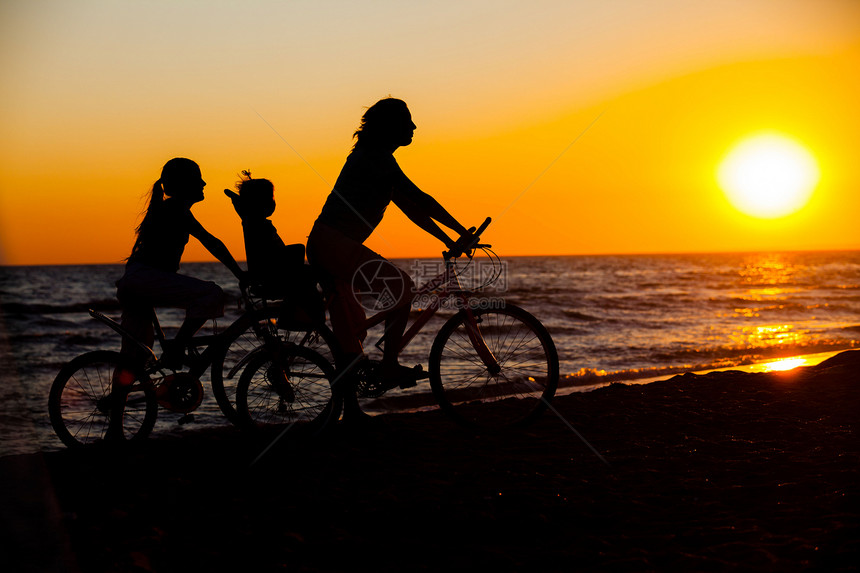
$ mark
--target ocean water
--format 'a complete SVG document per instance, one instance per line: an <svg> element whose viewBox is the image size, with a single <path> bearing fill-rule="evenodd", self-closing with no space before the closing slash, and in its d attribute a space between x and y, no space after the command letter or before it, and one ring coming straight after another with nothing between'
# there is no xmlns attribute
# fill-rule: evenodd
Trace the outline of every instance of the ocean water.
<svg viewBox="0 0 860 573"><path fill-rule="evenodd" d="M679 372L747 364L774 358L860 347L860 252L830 252L608 256L532 257L502 259L501 265L479 258L462 272L465 284L479 285L495 274L499 275L485 295L523 306L547 326L559 351L563 383L576 384L635 379ZM89 316L87 308L96 308L117 319L120 311L112 283L122 275L122 265L0 267L0 421L0 455L63 447L51 429L47 413L48 388L62 365L81 353L97 349L119 349L119 340L111 330ZM214 328L223 329L240 314L237 285L231 274L218 263L184 263L182 272L221 284L230 297L225 315ZM402 363L425 365L436 330L454 310L442 310L402 354ZM196 415L195 425L226 424L207 388L207 397ZM398 260L419 282L439 269L435 260ZM182 322L182 311L162 310L158 315L168 333ZM160 411L158 431L178 431L177 416Z"/></svg>

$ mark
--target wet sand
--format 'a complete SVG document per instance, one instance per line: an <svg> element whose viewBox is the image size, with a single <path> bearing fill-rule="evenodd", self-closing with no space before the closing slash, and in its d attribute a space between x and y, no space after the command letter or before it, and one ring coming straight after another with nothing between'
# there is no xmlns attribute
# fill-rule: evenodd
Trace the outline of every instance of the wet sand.
<svg viewBox="0 0 860 573"><path fill-rule="evenodd" d="M591 392L558 397L553 404L559 415L549 412L527 430L491 436L469 434L436 411L378 417L374 426L361 432L341 430L302 449L280 442L252 465L267 442L250 440L229 428L187 434L180 439L152 439L128 452L62 452L2 458L3 559L4 571L186 571L239 569L251 571L594 570L850 570L860 564L860 351L851 351L814 366L778 373L717 372L704 375L687 374L643 386L614 385Z"/></svg>

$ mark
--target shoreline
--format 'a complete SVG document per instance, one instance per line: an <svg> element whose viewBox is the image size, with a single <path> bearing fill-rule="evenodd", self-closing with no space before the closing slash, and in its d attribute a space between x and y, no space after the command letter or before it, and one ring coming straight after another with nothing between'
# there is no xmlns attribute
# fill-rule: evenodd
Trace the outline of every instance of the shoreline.
<svg viewBox="0 0 860 573"><path fill-rule="evenodd" d="M711 368L702 368L683 366L663 367L664 372L659 375L645 375L638 377L628 371L615 372L605 376L593 375L583 378L572 375L561 375L555 396L562 396L574 393L589 392L616 384L629 385L644 385L667 380L675 376L686 374L704 375L713 372L730 372L763 373L816 365L843 352L851 352L852 348L766 359L748 364ZM432 394L428 392L400 393L381 397L374 401L366 404L368 413L374 416L392 413L415 413L433 411L438 407ZM791 368L780 368L786 364Z"/></svg>
<svg viewBox="0 0 860 573"><path fill-rule="evenodd" d="M792 368L813 366L843 352L851 352L852 349L839 350L767 359L749 364L706 369L699 369L684 366L664 367L665 372L659 375L638 377L626 371L611 373L607 376L589 376L588 381L580 380L571 382L573 375L561 376L555 397L578 393L589 392L615 385L646 385L664 381L676 376L687 374L703 375L715 372L743 372L752 373L773 371L772 365L788 364ZM425 392L407 391L397 391L373 400L367 399L362 402L362 406L368 414L375 417L390 414L406 414L438 411L438 405L429 388ZM154 439L166 437L180 437L191 432L216 430L232 426L222 418L218 424L198 424L168 428L157 428L153 434ZM51 436L56 443L49 447L33 442L34 450L0 455L0 460L10 456L65 451L65 447L51 432ZM594 383L594 379L604 379Z"/></svg>
<svg viewBox="0 0 860 573"><path fill-rule="evenodd" d="M125 451L52 452L0 458L6 570L155 571L222 569L316 571L431 571L481 567L503 571L540 570L846 570L860 558L860 450L857 413L860 409L860 351L844 351L814 366L769 373L732 371L684 374L649 384L619 384L559 397L533 427L495 435L472 434L450 422L441 412L383 414L362 431L338 430L306 446L278 442L255 464L255 459L273 439L252 440L226 427L148 441Z"/></svg>
<svg viewBox="0 0 860 573"><path fill-rule="evenodd" d="M701 375L717 372L730 372L734 371L752 373L763 373L790 370L796 368L816 365L843 352L851 351L852 347L846 349L804 354L792 355L776 358L770 358L743 364L713 368L688 367L684 366L664 368L669 372L656 376L634 377L624 377L624 373L612 373L605 382L593 383L575 383L563 385L560 381L559 393L564 392L591 391L613 384L622 384L635 385L648 384L666 380L674 376L687 373ZM570 374L567 378L571 378Z"/></svg>

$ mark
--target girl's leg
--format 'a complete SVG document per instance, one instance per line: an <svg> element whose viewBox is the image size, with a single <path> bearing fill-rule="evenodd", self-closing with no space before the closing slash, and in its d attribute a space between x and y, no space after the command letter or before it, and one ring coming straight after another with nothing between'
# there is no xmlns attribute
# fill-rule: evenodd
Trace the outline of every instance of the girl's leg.
<svg viewBox="0 0 860 573"><path fill-rule="evenodd" d="M200 280L189 276L159 270L141 265L137 265L128 271L124 277L118 281L118 298L136 315L135 307L141 300L152 306L161 306L186 309L186 318L175 339L175 346L181 351L190 339L208 319L223 316L223 292L219 286L213 282Z"/></svg>
<svg viewBox="0 0 860 573"><path fill-rule="evenodd" d="M173 369L181 369L183 365L184 351L190 340L200 329L206 322L207 318L193 318L187 317L178 331L174 339L166 344L162 358L162 364L167 367Z"/></svg>
<svg viewBox="0 0 860 573"><path fill-rule="evenodd" d="M179 279L170 294L168 305L186 309L186 317L175 337L165 350L165 362L172 367L181 368L185 349L191 339L209 319L223 316L223 291L217 284L207 281L203 281L182 275L174 275Z"/></svg>
<svg viewBox="0 0 860 573"><path fill-rule="evenodd" d="M143 343L151 348L154 343L154 333L151 315L153 309L147 305L132 304L130 305L124 305L121 320L121 326L127 331L138 341ZM137 346L134 342L123 336L121 346L121 353L130 355L142 361L146 359L144 351Z"/></svg>

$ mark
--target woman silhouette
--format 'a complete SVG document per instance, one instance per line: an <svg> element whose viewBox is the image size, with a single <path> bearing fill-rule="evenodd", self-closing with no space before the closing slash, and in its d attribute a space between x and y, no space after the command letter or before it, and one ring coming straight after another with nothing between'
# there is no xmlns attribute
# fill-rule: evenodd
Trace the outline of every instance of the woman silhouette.
<svg viewBox="0 0 860 573"><path fill-rule="evenodd" d="M308 260L340 284L339 293L330 309L334 331L342 348L350 356L360 356L363 352L362 346L364 313L358 300L343 291L354 291L358 279L373 292L385 291L387 297L386 307L392 309L387 319L381 376L387 386L409 379L411 369L399 366L397 356L407 321L414 286L408 275L363 244L380 222L389 203L393 202L409 219L450 248L454 243L434 220L462 235L469 232L435 200L412 183L399 167L393 156L395 149L411 144L416 127L405 101L386 97L367 109L354 136L357 140L309 235L307 247ZM345 403L345 418L360 414L356 399Z"/></svg>
<svg viewBox="0 0 860 573"><path fill-rule="evenodd" d="M190 236L197 238L205 248L228 268L241 282L245 275L223 243L204 229L191 213L191 206L204 199L203 189L206 184L202 179L200 168L194 161L184 158L173 158L164 165L160 179L153 185L150 200L143 220L136 230L136 240L127 262L124 276L117 282L117 296L123 306L122 325L136 338L151 346L154 340L150 309L155 305L186 309L186 317L174 340L165 350L162 362L169 367L178 368L182 365L184 345L206 321L223 315L223 292L217 284L177 273L182 255ZM134 352L135 344L123 338L123 352Z"/></svg>

